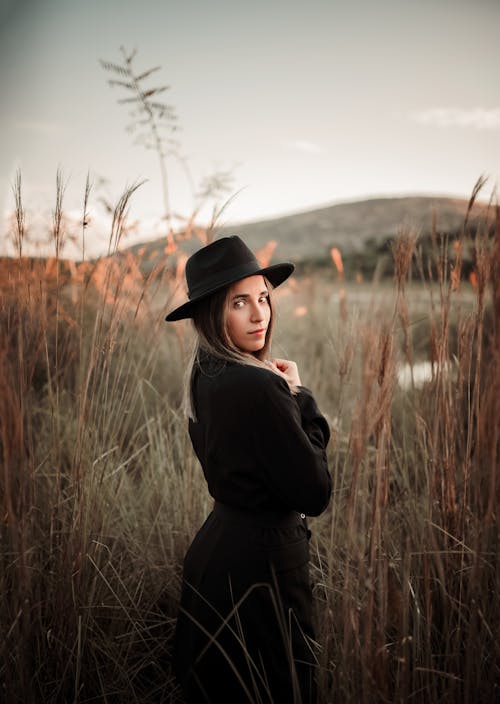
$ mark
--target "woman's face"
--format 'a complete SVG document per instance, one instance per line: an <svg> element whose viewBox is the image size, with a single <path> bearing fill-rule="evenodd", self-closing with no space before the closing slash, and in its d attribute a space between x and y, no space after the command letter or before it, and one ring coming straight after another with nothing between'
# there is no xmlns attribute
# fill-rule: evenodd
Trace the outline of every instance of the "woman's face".
<svg viewBox="0 0 500 704"><path fill-rule="evenodd" d="M227 299L226 322L229 335L234 345L244 352L251 353L257 352L264 347L266 339L266 333L271 317L271 310L269 300L269 291L262 275L254 275L241 280L231 285Z"/></svg>

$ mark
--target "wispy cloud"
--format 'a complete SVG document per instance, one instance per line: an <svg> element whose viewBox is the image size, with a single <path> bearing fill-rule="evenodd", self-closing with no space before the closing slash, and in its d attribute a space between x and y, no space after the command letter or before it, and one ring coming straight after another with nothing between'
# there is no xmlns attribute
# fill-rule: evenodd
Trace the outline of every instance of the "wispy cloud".
<svg viewBox="0 0 500 704"><path fill-rule="evenodd" d="M500 107L487 109L483 108L466 109L454 108L435 108L419 111L411 114L410 118L414 121L420 124L429 125L440 127L449 127L453 126L467 128L472 128L480 130L493 130L500 129Z"/></svg>
<svg viewBox="0 0 500 704"><path fill-rule="evenodd" d="M312 142L305 140L294 140L286 143L286 146L291 149L308 153L321 153L322 151L320 146Z"/></svg>

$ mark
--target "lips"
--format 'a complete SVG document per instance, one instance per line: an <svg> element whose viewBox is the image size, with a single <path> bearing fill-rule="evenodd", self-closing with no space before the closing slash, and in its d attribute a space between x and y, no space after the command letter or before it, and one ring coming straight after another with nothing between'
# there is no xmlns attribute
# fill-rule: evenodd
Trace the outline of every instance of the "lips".
<svg viewBox="0 0 500 704"><path fill-rule="evenodd" d="M266 332L266 328L262 328L254 331L249 332L248 334L252 335L256 335L265 333Z"/></svg>

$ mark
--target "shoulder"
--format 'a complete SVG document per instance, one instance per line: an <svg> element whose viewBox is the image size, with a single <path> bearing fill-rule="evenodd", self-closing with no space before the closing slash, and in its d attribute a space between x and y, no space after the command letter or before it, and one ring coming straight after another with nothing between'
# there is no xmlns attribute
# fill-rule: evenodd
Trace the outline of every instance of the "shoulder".
<svg viewBox="0 0 500 704"><path fill-rule="evenodd" d="M264 395L273 394L276 392L290 394L289 387L285 380L270 370L249 364L230 363L226 363L216 376L211 378L210 386L215 393L221 393L225 395L233 395L243 394L248 398L260 398Z"/></svg>
<svg viewBox="0 0 500 704"><path fill-rule="evenodd" d="M228 384L256 388L260 390L274 386L282 386L289 388L284 379L283 379L269 369L249 364L241 364L236 363L232 364L228 364L223 377Z"/></svg>

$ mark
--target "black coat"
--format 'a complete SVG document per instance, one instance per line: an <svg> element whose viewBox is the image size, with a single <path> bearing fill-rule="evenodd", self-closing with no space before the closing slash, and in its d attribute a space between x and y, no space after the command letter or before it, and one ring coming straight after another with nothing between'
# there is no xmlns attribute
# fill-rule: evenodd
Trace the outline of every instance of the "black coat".
<svg viewBox="0 0 500 704"><path fill-rule="evenodd" d="M177 624L174 657L175 670L189 702L311 702L315 700L314 669L315 659L311 588L308 572L309 548L305 515L318 516L327 506L332 489L325 452L330 430L310 391L303 387L293 396L286 381L270 370L246 365L205 360L193 383L197 422L189 421L190 436L216 505L194 540L185 558L180 612Z"/></svg>

